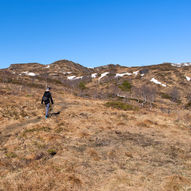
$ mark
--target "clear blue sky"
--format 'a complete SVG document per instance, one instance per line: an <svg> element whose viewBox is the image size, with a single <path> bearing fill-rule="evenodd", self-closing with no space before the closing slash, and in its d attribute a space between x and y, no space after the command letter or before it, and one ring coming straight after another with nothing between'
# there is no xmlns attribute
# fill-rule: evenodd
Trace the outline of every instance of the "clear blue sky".
<svg viewBox="0 0 191 191"><path fill-rule="evenodd" d="M157 64L164 62L182 62L191 61L191 0L0 0L0 68L8 67L11 63L38 62L44 64L48 64L61 59L68 59L76 62L88 67L92 67L109 64L118 64L128 66L135 66Z"/></svg>

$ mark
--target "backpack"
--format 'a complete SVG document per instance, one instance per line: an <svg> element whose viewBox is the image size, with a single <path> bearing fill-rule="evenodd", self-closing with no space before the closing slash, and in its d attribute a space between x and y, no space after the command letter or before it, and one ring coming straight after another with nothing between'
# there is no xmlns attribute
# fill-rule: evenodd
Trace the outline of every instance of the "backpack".
<svg viewBox="0 0 191 191"><path fill-rule="evenodd" d="M44 102L48 101L49 98L46 96L44 94L42 99Z"/></svg>

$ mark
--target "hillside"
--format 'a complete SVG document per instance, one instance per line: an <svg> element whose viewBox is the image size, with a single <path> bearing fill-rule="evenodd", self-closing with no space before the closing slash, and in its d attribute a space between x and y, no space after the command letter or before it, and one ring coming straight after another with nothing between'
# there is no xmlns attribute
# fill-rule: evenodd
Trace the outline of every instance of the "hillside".
<svg viewBox="0 0 191 191"><path fill-rule="evenodd" d="M7 69L0 70L0 93L1 97L0 112L1 123L0 128L0 190L14 190L23 191L27 190L86 191L151 191L191 191L191 122L189 89L191 68L190 64L175 65L168 63L154 66L134 67L125 67L117 65L109 65L90 69L69 61L63 60L46 66L37 63L12 65ZM47 84L52 87L52 93L55 103L51 111L51 117L45 120L44 115L44 106L40 104L42 95Z"/></svg>

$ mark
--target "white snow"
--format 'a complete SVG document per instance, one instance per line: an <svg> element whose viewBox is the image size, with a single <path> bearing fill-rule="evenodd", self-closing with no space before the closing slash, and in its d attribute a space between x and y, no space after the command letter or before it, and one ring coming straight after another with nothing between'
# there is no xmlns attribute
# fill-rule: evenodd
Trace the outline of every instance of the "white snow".
<svg viewBox="0 0 191 191"><path fill-rule="evenodd" d="M133 72L133 74L137 76L139 72L140 71L137 71Z"/></svg>
<svg viewBox="0 0 191 191"><path fill-rule="evenodd" d="M187 63L175 63L171 64L172 66L179 67L187 66L191 66L191 63L189 62L185 62Z"/></svg>
<svg viewBox="0 0 191 191"><path fill-rule="evenodd" d="M190 81L191 79L190 77L186 76L187 81Z"/></svg>
<svg viewBox="0 0 191 191"><path fill-rule="evenodd" d="M73 80L77 77L75 76L68 76L67 79L69 80Z"/></svg>
<svg viewBox="0 0 191 191"><path fill-rule="evenodd" d="M26 75L32 76L36 76L36 74L31 72L30 72Z"/></svg>
<svg viewBox="0 0 191 191"><path fill-rule="evenodd" d="M118 73L117 73L115 77L122 77L126 75L131 76L133 74L131 73L127 73L129 72L125 73L120 73L122 74Z"/></svg>
<svg viewBox="0 0 191 191"><path fill-rule="evenodd" d="M167 87L165 86L167 85L163 84L154 78L153 77L150 81L155 83L156 84L162 85L163 87Z"/></svg>
<svg viewBox="0 0 191 191"><path fill-rule="evenodd" d="M35 73L26 71L27 72L23 72L20 74L24 74L30 76L36 76L36 74Z"/></svg>
<svg viewBox="0 0 191 191"><path fill-rule="evenodd" d="M176 63L178 64L173 63L175 64L171 64L171 66L177 67L181 67L181 64Z"/></svg>
<svg viewBox="0 0 191 191"><path fill-rule="evenodd" d="M44 68L50 68L50 65L48 65Z"/></svg>
<svg viewBox="0 0 191 191"><path fill-rule="evenodd" d="M118 97L122 98L126 98L126 96L124 95L117 94Z"/></svg>
<svg viewBox="0 0 191 191"><path fill-rule="evenodd" d="M28 71L24 72L20 73L22 74L28 74Z"/></svg>
<svg viewBox="0 0 191 191"><path fill-rule="evenodd" d="M73 80L82 79L84 77L82 76L78 77L74 76L68 76L67 79L69 80Z"/></svg>
<svg viewBox="0 0 191 191"><path fill-rule="evenodd" d="M63 72L63 74L71 74L73 72Z"/></svg>
<svg viewBox="0 0 191 191"><path fill-rule="evenodd" d="M104 72L106 73L101 74L101 78L100 76L98 80L102 80L101 79L109 74L109 72Z"/></svg>
<svg viewBox="0 0 191 191"><path fill-rule="evenodd" d="M63 74L71 74L73 72L63 72Z"/></svg>
<svg viewBox="0 0 191 191"><path fill-rule="evenodd" d="M82 76L78 77L74 78L76 79L82 79L84 77Z"/></svg>
<svg viewBox="0 0 191 191"><path fill-rule="evenodd" d="M91 74L92 79L93 78L96 78L97 74L98 73L95 73Z"/></svg>

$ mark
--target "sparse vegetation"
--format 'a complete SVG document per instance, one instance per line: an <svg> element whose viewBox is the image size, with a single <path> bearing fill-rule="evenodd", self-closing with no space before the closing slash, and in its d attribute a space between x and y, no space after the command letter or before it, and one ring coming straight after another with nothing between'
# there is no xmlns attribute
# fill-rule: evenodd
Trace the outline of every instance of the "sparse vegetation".
<svg viewBox="0 0 191 191"><path fill-rule="evenodd" d="M84 82L81 81L79 84L79 89L83 91L83 90L87 89Z"/></svg>
<svg viewBox="0 0 191 191"><path fill-rule="evenodd" d="M163 93L159 94L161 95L161 98L167 99L171 100L172 98L169 94L161 92Z"/></svg>
<svg viewBox="0 0 191 191"><path fill-rule="evenodd" d="M42 131L49 132L51 129L49 127L43 126L45 127L39 127L41 128L36 127L38 128L26 129L23 133L24 136L29 133L37 132Z"/></svg>
<svg viewBox="0 0 191 191"><path fill-rule="evenodd" d="M112 102L108 102L104 105L107 107L110 107L120 109L127 111L128 110L133 110L137 108L129 104L117 101L110 101Z"/></svg>
<svg viewBox="0 0 191 191"><path fill-rule="evenodd" d="M49 148L48 153L53 156L56 155L57 151L54 149L50 149Z"/></svg>
<svg viewBox="0 0 191 191"><path fill-rule="evenodd" d="M177 88L178 87L175 87L171 89L169 95L170 93L171 99L171 101L178 103L181 103L180 96L180 94Z"/></svg>
<svg viewBox="0 0 191 191"><path fill-rule="evenodd" d="M120 86L119 84L119 88L123 91L130 91L132 87L132 86L128 81L124 81Z"/></svg>
<svg viewBox="0 0 191 191"><path fill-rule="evenodd" d="M191 101L189 101L185 106L186 110L187 109L191 108Z"/></svg>
<svg viewBox="0 0 191 191"><path fill-rule="evenodd" d="M6 152L6 157L11 158L16 158L18 156L13 152L8 152L7 154Z"/></svg>
<svg viewBox="0 0 191 191"><path fill-rule="evenodd" d="M30 83L40 84L38 78L31 78L27 76L18 76L19 85L11 82L7 84L6 75L4 75L3 83L0 83L1 91L0 118L1 122L0 135L0 190L20 191L31 190L39 191L44 190L85 191L137 190L154 191L183 190L187 191L191 188L190 157L190 136L191 118L190 111L184 109L191 108L190 96L187 89L189 82L185 81L185 87L181 87L181 83L176 83L181 75L177 76L172 72L167 75L161 74L166 79L168 87L153 84L149 81L154 69L157 77L158 66L149 67L149 72L143 77L133 75L115 79L115 73L120 73L122 68L113 71L99 84L97 79L77 80L67 80L58 76L52 77L61 81L62 84L48 78L47 82L52 88L52 92L55 102L52 112L59 113L45 120L44 115L44 107L40 104L46 81L46 76L51 79L51 74L42 76L42 88L24 85ZM173 86L177 87L178 93L171 91ZM150 104L155 106L152 111L147 108ZM164 71L172 71L170 64ZM76 69L74 75L82 76L82 72L79 74ZM172 75L171 84L168 83L168 77ZM81 91L79 87L80 82L84 83ZM96 72L101 74L104 72L98 68ZM176 104L180 99L182 104ZM190 72L188 68L183 72ZM103 71L109 70L106 66ZM126 98L118 98L117 95L121 96ZM133 68L128 72L134 72ZM70 71L71 66L66 71ZM143 103L144 107L139 107Z"/></svg>
<svg viewBox="0 0 191 191"><path fill-rule="evenodd" d="M57 133L61 133L63 130L63 128L61 127L58 128L54 131Z"/></svg>

